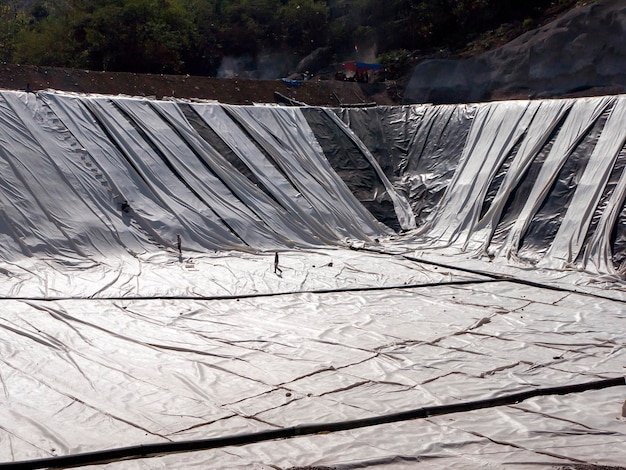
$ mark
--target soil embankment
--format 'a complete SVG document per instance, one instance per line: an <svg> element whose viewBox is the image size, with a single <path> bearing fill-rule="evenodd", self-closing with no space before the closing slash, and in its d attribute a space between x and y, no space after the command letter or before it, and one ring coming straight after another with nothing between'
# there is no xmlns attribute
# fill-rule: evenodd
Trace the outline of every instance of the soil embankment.
<svg viewBox="0 0 626 470"><path fill-rule="evenodd" d="M16 90L24 90L28 88L34 91L50 89L81 93L118 94L137 96L153 96L159 99L168 97L211 100L232 104L272 103L277 101L276 92L291 99L317 106L336 106L353 104L374 103L385 105L394 104L384 83L361 83L314 79L303 81L297 86L278 80L219 79L207 77L101 72L71 69L4 64L0 66L0 88Z"/></svg>

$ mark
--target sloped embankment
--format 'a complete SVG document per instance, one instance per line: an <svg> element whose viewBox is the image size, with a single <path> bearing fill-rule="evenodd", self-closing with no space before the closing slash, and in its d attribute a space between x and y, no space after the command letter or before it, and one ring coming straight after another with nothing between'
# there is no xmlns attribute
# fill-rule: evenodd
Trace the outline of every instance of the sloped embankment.
<svg viewBox="0 0 626 470"><path fill-rule="evenodd" d="M448 103L476 102L496 99L537 98L572 96L586 96L621 93L626 92L626 58L623 46L626 35L626 0L600 0L574 9L552 22L538 29L530 31L499 48L468 59L456 60L441 59L424 61L415 68L404 94L404 101L408 103L423 102Z"/></svg>

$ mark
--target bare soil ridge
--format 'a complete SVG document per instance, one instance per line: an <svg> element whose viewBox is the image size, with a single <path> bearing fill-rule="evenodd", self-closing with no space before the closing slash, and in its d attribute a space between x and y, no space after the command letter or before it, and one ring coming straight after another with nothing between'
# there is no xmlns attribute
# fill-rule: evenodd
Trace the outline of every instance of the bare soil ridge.
<svg viewBox="0 0 626 470"><path fill-rule="evenodd" d="M85 70L3 64L0 68L0 88L15 90L28 90L36 91L51 89L71 92L139 96L151 96L160 99L171 97L189 99L214 100L224 103L235 104L271 103L277 102L276 92L291 99L317 106L341 106L353 104L375 103L381 105L390 105L394 103L388 90L390 83L360 83L329 80L311 80L303 81L297 87L280 80L221 79L208 77L127 73L98 72Z"/></svg>

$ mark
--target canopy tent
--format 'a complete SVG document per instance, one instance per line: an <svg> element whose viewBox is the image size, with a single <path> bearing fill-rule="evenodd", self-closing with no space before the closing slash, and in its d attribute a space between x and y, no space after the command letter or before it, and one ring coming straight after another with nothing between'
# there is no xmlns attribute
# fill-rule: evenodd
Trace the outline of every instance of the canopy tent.
<svg viewBox="0 0 626 470"><path fill-rule="evenodd" d="M356 73L360 73L365 72L372 70L382 70L383 67L379 64L368 63L352 61L350 62L346 62L341 65L347 70L352 71Z"/></svg>

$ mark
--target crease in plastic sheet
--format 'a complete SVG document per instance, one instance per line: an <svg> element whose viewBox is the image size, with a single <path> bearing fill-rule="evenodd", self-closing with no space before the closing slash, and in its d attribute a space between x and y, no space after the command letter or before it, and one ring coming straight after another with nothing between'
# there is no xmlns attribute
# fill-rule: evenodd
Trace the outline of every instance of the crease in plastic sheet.
<svg viewBox="0 0 626 470"><path fill-rule="evenodd" d="M245 247L243 243L204 205L166 168L162 160L148 150L145 141L106 99L101 98L95 99L85 98L80 101L99 122L91 122L91 129L103 139L108 137L112 140L109 146L113 153L98 152L105 159L99 160L105 172L112 171L111 179L116 182L121 180L127 185L125 193L117 195L120 202L128 201L133 212L132 216L144 217L143 211L146 195L158 203L146 206L155 210L153 217L159 217L162 222L167 222L168 218L160 218L162 213L174 215L168 219L176 225L172 228L179 231L190 248L194 248L194 241L199 250L203 246L214 248L221 246L225 248ZM100 141L87 140L82 143L92 151L97 152L96 146L100 145ZM51 94L50 99L59 105L63 98ZM74 121L66 125L83 126L87 123ZM72 131L83 137L90 138L84 132L80 133L73 126ZM176 237L171 237L172 245ZM102 128L107 133L103 136Z"/></svg>
<svg viewBox="0 0 626 470"><path fill-rule="evenodd" d="M526 131L526 135L494 198L488 210L478 223L472 236L472 242L479 243L479 250L483 250L488 246L505 207L507 201L526 173L533 160L547 141L556 126L571 107L573 102L569 100L540 101L538 110Z"/></svg>
<svg viewBox="0 0 626 470"><path fill-rule="evenodd" d="M607 131L606 124L613 106L611 105L604 110L597 119L582 136L580 140L557 173L556 177L551 186L539 209L533 216L526 230L517 254L518 259L538 265L546 261L545 256L551 245L555 242L557 233L569 208L574 200L574 196L578 188L578 183L581 179L589 163L589 159L603 132ZM611 191L608 184L600 191L604 196L607 190ZM598 205L597 209L602 212L603 202ZM597 219L600 213L596 210L593 217ZM537 159L543 163L542 156ZM504 225L499 228L503 233Z"/></svg>
<svg viewBox="0 0 626 470"><path fill-rule="evenodd" d="M415 105L398 108L392 107L377 109L348 109L336 111L361 141L372 147L371 153L380 161L385 162L384 169L388 178L408 197L417 225L422 226L435 215L441 199L454 175L465 144L470 127L479 105L460 105L456 106L444 105ZM375 124L370 124L373 119Z"/></svg>
<svg viewBox="0 0 626 470"><path fill-rule="evenodd" d="M461 106L428 106L414 133L408 146L406 156L399 167L402 183L410 188L412 204L421 219L420 228L432 218L455 173L459 160L462 156L465 143L470 127L479 106L473 105Z"/></svg>
<svg viewBox="0 0 626 470"><path fill-rule="evenodd" d="M340 128L324 109L305 107L300 109L315 136L327 159L335 171L358 199L375 218L397 232L401 230L391 199L383 183L375 169L350 136ZM359 139L366 139L364 143L378 162L388 178L392 179L393 172L389 168L390 160L393 156L386 144L387 139L379 132L370 132L359 130ZM378 145L374 144L377 138L384 139L384 143ZM332 109L337 114L340 110ZM383 155L377 149L382 149ZM369 114L363 118L369 118Z"/></svg>
<svg viewBox="0 0 626 470"><path fill-rule="evenodd" d="M536 112L540 104L532 102L511 102L506 104L496 103L481 105L475 117L458 167L440 204L441 209L426 227L421 228L420 232L437 244L451 245L460 238L459 243L464 244L474 228L480 215L480 210L490 182L495 172L518 139L520 139ZM484 134L490 134L494 139L487 140L480 138Z"/></svg>
<svg viewBox="0 0 626 470"><path fill-rule="evenodd" d="M265 156L240 128L234 124L221 106L193 104L193 108L200 116L254 173L275 198L286 210L290 219L295 220L299 219L310 228L312 232L325 242L329 242L339 236L333 227L323 224L324 217L316 205L310 203L307 196L309 185L305 184L294 186ZM285 171L289 174L289 166Z"/></svg>
<svg viewBox="0 0 626 470"><path fill-rule="evenodd" d="M499 255L508 257L515 256L524 232L528 226L532 217L543 201L556 177L557 173L577 143L605 109L615 101L615 97L605 97L600 99L580 99L576 101L567 117L545 162L529 196L516 221L509 231L504 245L501 249Z"/></svg>
<svg viewBox="0 0 626 470"><path fill-rule="evenodd" d="M134 218L142 229L158 242L168 247L176 238L179 233L190 247L198 249L204 244L197 238L203 238L202 232L198 230L194 231L192 225L182 216L185 212L181 206L172 206L176 211L170 211L167 201L160 198L151 188L149 183L140 176L114 143L97 123L98 110L87 106L86 102L76 97L68 97L55 94L44 94L43 99L81 144L86 156L90 156L90 163L104 175L113 200L120 205L124 200L133 208ZM234 245L232 236L219 241L225 246ZM206 241L207 245L219 243Z"/></svg>
<svg viewBox="0 0 626 470"><path fill-rule="evenodd" d="M118 218L111 215L109 207L100 205L92 198L93 192L101 192L95 184L80 185L85 179L85 170L68 162L67 153L79 157L76 146L72 146L71 137L45 122L41 125L34 120L46 112L31 95L4 92L1 97L8 108L2 115L4 129L14 129L10 134L12 138L5 143L4 150L7 164L12 168L4 181L12 181L12 189L20 194L14 194L4 207L11 208L14 200L30 206L31 210L22 212L22 217L8 218L5 222L12 224L17 244L24 241L20 234L32 231L21 227L36 226L32 232L41 234L34 247L44 242L56 254L73 257L105 256L114 253L121 244L119 234L124 232L120 226L113 227ZM136 246L131 235L123 240L130 247ZM79 219L81 223L71 226L67 221ZM12 254L10 248L4 257L11 258Z"/></svg>
<svg viewBox="0 0 626 470"><path fill-rule="evenodd" d="M401 160L412 144L412 136L425 112L426 106L421 107L407 106L397 107L376 107L364 113L358 108L333 108L333 112L337 114L367 148L388 178L393 182L393 177L397 174L394 166L402 164ZM393 127L393 131L387 131Z"/></svg>
<svg viewBox="0 0 626 470"><path fill-rule="evenodd" d="M346 237L354 238L373 237L390 232L386 228L372 219L348 193L331 193L333 198L345 201L340 217L347 217L350 221L344 222L336 218L321 224L327 217L313 217L305 214L311 211L311 204L298 203L286 181L274 178L277 172L267 173L268 164L261 168L262 176L277 195L277 199L291 211L285 214L284 207L267 198L242 175L232 169L224 170L226 162L211 150L210 144L200 139L190 127L175 104L160 104L161 114L155 112L146 104L134 99L85 98L79 101L99 120L99 125L90 124L98 133L101 126L113 140L114 158L122 160L125 167L137 175L139 185L149 184L156 197L172 215L189 228L186 233L167 227L169 234L159 237L175 241L177 233L190 242L190 248L208 244L211 248L248 245L258 248L288 246L293 243L310 244L331 243ZM50 93L45 98L62 113L66 113L67 125L74 126L79 116L70 117L68 107L63 105L64 97ZM118 194L119 201L128 201L131 207L143 207L142 200L134 201L133 197L141 197L142 192L127 185L125 194ZM76 129L76 133L96 152L95 145L83 131ZM299 183L306 191L307 197L320 197L311 194L316 189L309 184ZM358 207L362 218L354 220L349 208ZM217 240L197 240L198 234L202 237L218 236ZM201 231L199 226L208 224L212 227L209 231ZM132 123L118 112L118 108L132 119ZM110 179L128 179L117 173ZM334 200L328 207L340 207ZM181 133L187 137L187 144L180 137ZM154 132L152 128L161 126L159 132ZM367 233L362 230L362 225L368 226ZM207 172L205 164L214 169ZM164 123L163 117L170 120L169 124ZM152 151L153 146L157 149L158 155ZM145 142L144 136L150 140L149 144ZM227 126L236 127L231 121ZM239 203L241 197L246 204ZM201 154L202 161L195 154ZM213 183L207 185L207 179Z"/></svg>
<svg viewBox="0 0 626 470"><path fill-rule="evenodd" d="M614 274L618 273L612 261L611 235L619 214L626 199L626 173L623 172L615 189L601 217L600 221L592 238L585 248L584 255L584 266L592 266L600 272Z"/></svg>
<svg viewBox="0 0 626 470"><path fill-rule="evenodd" d="M394 188L379 165L365 145L358 138L331 110L325 110L331 118L357 146L366 157L383 183L388 193L392 200L397 217L402 229L407 230L414 229L416 226L415 218L407 200L400 194Z"/></svg>
<svg viewBox="0 0 626 470"><path fill-rule="evenodd" d="M255 214L264 221L275 233L278 227L279 232L275 237L284 243L288 244L290 239L295 239L304 243L318 244L322 242L313 236L307 237L310 225L304 227L293 224L293 218L284 211L283 207L272 200L262 191L243 177L239 177L239 173L213 148L193 131L176 103L156 103L151 105L159 110L162 117L170 122L178 132L182 134L185 140L202 159L204 164L208 164L213 172L232 189L246 206L254 210Z"/></svg>
<svg viewBox="0 0 626 470"><path fill-rule="evenodd" d="M272 157L295 186L320 213L321 217L328 221L329 225L335 226L347 236L353 235L345 230L354 230L366 239L373 238L380 230L380 224L369 214L349 191L347 187L331 168L300 111L295 108L238 107L228 106L225 107L237 120Z"/></svg>
<svg viewBox="0 0 626 470"><path fill-rule="evenodd" d="M184 178L171 171L167 164L136 129L134 125L130 122L120 113L112 100L107 98L92 98L89 103L107 118L106 126L109 133L121 130L119 143L135 168L139 169L142 178L154 184L153 188L161 198L166 198L185 208L194 215L199 214L203 223L223 238L231 238L237 241L241 245L245 245L246 241L236 232L236 227L229 225L235 223L243 215L223 210L223 201L217 201L204 199L189 186ZM250 223L254 227L254 220Z"/></svg>
<svg viewBox="0 0 626 470"><path fill-rule="evenodd" d="M543 265L557 269L573 263L576 259L581 249L596 206L599 201L603 189L607 183L612 168L618 155L626 142L626 100L621 96L616 102L606 123L603 131L591 155L584 173L577 185L574 199L561 224L555 240L546 255ZM603 230L606 226L602 224L599 228ZM607 238L607 234L598 238Z"/></svg>
<svg viewBox="0 0 626 470"><path fill-rule="evenodd" d="M223 181L205 168L202 161L196 157L189 147L151 108L148 103L126 100L116 100L115 104L125 111L149 138L159 151L167 159L167 163L177 172L191 190L210 206L213 211L248 245L262 247L270 241L270 246L288 245L287 240L271 230L260 218L258 210L253 211L255 203L249 202L259 200L261 196L258 190L256 196L253 192L249 200L241 201ZM240 178L230 186L236 191L237 186L242 187L245 179ZM180 125L177 132L185 132ZM169 107L174 112L178 108Z"/></svg>
<svg viewBox="0 0 626 470"><path fill-rule="evenodd" d="M580 267L615 274L610 255L611 231L615 225L622 202L618 188L610 193L605 207L599 207L599 198L608 183L607 176L599 178L593 171L596 161L601 160L605 172L611 172L617 156L622 149L617 115L622 97L600 97L575 100L551 100L532 102L509 102L475 105L455 123L448 118L445 125L438 124L440 130L448 126L459 129L471 123L459 156L450 153L448 160L460 159L451 173L444 164L438 168L427 162L440 159L437 147L428 147L418 135L426 135L431 143L437 139L432 127L441 113L456 109L437 106L418 106L404 124L413 127L414 133L398 132L405 139L402 145L387 139L396 150L394 156L395 184L401 185L406 181L421 181L420 185L426 185L427 178L445 184L446 190L442 199L436 198L424 191L411 193L411 206L427 216L420 217L422 224L413 235L416 246L421 250L453 248L446 253L463 252L470 256L506 257L508 263L523 265L531 260L518 258L518 251L525 236L540 237L543 231L527 233L531 222L539 214L534 224L550 219L556 225L554 240L550 239L545 246L545 252L535 257L542 266L560 269L570 267L584 253ZM577 179L567 182L571 175L558 175L574 151L580 153L579 146L607 109L611 111L599 131L600 142L588 141L589 155L576 155L580 159L593 155L588 174L581 170L582 186ZM546 199L558 177L564 179L558 183L570 188L572 199L563 200L563 206L570 211L558 215L559 204L554 201L544 209ZM600 233L591 236L598 240L604 237L604 263L590 253L598 244L583 245L590 236L586 233L591 223L591 217L597 218L593 228ZM508 206L523 181L529 189L527 197L514 202L520 206ZM496 187L491 188L496 174L506 158L511 158ZM576 232L577 245L568 256L565 246ZM580 211L590 214L582 224L578 225ZM401 128L401 124L385 121L389 129ZM359 122L346 118L349 123L355 122L360 133L366 132ZM539 163L534 160L547 149L545 160ZM485 199L488 187L494 194L493 199ZM551 198L570 197L565 194L554 193ZM532 164L538 170L535 177L529 170ZM511 226L499 225L508 216ZM432 205L422 208L423 200L430 200ZM492 239L497 227L499 231L498 240ZM349 111L348 116L368 110ZM432 169L438 169L434 176L427 173ZM613 156L603 157L607 151ZM537 238L532 244L542 243Z"/></svg>

